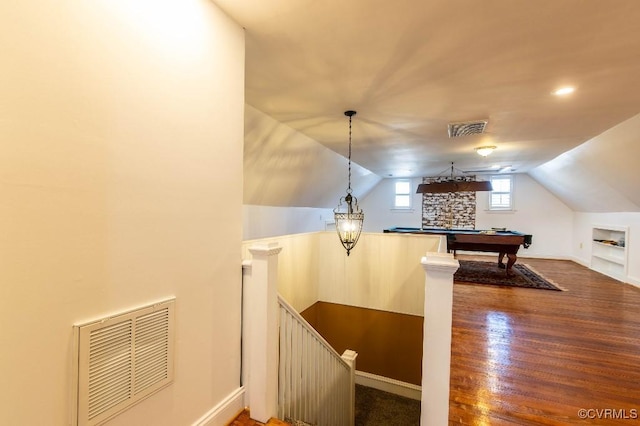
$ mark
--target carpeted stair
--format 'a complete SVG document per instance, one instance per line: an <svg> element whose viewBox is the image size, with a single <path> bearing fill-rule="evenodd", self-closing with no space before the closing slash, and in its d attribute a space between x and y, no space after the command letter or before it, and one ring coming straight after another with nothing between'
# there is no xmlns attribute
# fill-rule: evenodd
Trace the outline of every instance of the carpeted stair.
<svg viewBox="0 0 640 426"><path fill-rule="evenodd" d="M420 414L421 402L372 388L359 385L356 386L355 426L418 426L420 423Z"/></svg>

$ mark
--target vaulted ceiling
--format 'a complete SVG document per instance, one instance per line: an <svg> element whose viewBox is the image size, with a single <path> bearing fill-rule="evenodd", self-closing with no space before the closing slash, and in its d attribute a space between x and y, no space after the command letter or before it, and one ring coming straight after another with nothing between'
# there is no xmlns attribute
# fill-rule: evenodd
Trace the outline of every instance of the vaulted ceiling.
<svg viewBox="0 0 640 426"><path fill-rule="evenodd" d="M353 126L353 161L378 177L431 176L446 170L452 161L460 170L489 170L495 166L511 166L515 172L529 172L640 113L640 3L636 0L535 0L398 0L393 2L378 0L353 0L348 2L300 0L213 0L246 29L246 101L252 108L340 155L346 157L348 124L343 112L348 109L358 110ZM488 119L486 133L456 138L448 137L447 123ZM474 149L485 144L498 147L490 157L478 157ZM576 92L563 97L551 94L556 88L572 85Z"/></svg>

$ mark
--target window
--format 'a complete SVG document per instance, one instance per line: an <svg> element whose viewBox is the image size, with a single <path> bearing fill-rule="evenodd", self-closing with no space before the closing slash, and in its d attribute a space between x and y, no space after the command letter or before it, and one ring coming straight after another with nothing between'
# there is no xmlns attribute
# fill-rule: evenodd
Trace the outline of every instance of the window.
<svg viewBox="0 0 640 426"><path fill-rule="evenodd" d="M412 194L411 193L411 180L396 180L395 185L394 209L410 209L411 207Z"/></svg>
<svg viewBox="0 0 640 426"><path fill-rule="evenodd" d="M491 181L493 189L490 193L489 208L491 210L513 210L513 180L511 175L503 175L499 176L492 176Z"/></svg>

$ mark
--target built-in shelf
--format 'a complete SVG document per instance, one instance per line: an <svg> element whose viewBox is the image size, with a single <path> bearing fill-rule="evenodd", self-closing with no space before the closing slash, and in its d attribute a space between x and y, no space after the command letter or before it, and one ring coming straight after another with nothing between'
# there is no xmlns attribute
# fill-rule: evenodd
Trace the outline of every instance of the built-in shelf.
<svg viewBox="0 0 640 426"><path fill-rule="evenodd" d="M628 253L627 249L628 243L628 227L622 227L601 225L593 226L592 235L592 247L591 268L618 280L626 282Z"/></svg>

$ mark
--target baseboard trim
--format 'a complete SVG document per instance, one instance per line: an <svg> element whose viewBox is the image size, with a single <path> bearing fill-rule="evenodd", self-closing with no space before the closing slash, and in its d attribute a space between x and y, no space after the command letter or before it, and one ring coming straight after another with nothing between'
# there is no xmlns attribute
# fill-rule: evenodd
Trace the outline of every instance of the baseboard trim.
<svg viewBox="0 0 640 426"><path fill-rule="evenodd" d="M522 259L531 258L536 259L559 260L573 260L572 256L557 255L541 254L530 254L526 253L518 252L518 259Z"/></svg>
<svg viewBox="0 0 640 426"><path fill-rule="evenodd" d="M628 275L622 278L616 277L611 276L611 278L615 279L624 283L632 285L640 288L640 279ZM599 272L592 268L591 267L590 263L574 256L572 256L570 260L574 261L576 263L586 267L594 271ZM609 276L609 275L602 273L605 275Z"/></svg>
<svg viewBox="0 0 640 426"><path fill-rule="evenodd" d="M570 256L569 260L570 260L578 264L588 268L591 269L590 266L591 266L589 262L575 256Z"/></svg>
<svg viewBox="0 0 640 426"><path fill-rule="evenodd" d="M567 256L554 254L532 253L528 253L524 250L518 252L517 261L519 263L524 259L529 258L536 259L559 260L576 260L571 256ZM461 251L457 253L463 255L483 256L497 259L497 253L482 252L470 251Z"/></svg>
<svg viewBox="0 0 640 426"><path fill-rule="evenodd" d="M421 386L416 385L385 377L361 371L355 371L355 380L356 384L365 386L391 393L416 400L421 400Z"/></svg>
<svg viewBox="0 0 640 426"><path fill-rule="evenodd" d="M239 414L244 408L244 401L245 389L241 386L226 397L194 423L192 426L225 426Z"/></svg>
<svg viewBox="0 0 640 426"><path fill-rule="evenodd" d="M627 283L640 288L640 279L631 276L627 276Z"/></svg>

